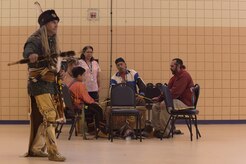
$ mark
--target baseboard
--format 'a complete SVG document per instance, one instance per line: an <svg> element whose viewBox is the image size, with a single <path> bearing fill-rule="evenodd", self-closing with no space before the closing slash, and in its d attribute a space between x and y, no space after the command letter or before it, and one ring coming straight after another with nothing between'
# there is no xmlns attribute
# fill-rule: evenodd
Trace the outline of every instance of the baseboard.
<svg viewBox="0 0 246 164"><path fill-rule="evenodd" d="M198 120L198 124L246 124L246 120ZM0 124L28 124L31 122L28 120L0 120ZM175 123L180 124L185 124L185 122L181 120L177 120L177 122Z"/></svg>
<svg viewBox="0 0 246 164"><path fill-rule="evenodd" d="M0 124L28 124L31 122L28 120L0 120Z"/></svg>

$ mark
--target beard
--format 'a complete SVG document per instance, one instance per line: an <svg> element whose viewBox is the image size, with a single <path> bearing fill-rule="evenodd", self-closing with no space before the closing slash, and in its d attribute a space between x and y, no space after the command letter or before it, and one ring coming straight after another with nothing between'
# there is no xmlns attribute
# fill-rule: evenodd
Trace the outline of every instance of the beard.
<svg viewBox="0 0 246 164"><path fill-rule="evenodd" d="M172 70L171 68L171 71L174 76L175 75L177 71L177 69Z"/></svg>

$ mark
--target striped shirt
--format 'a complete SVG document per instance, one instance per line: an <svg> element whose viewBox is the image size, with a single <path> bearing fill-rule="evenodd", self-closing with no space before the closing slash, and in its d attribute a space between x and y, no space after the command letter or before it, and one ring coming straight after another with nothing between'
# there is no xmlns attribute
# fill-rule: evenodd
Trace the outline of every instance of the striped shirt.
<svg viewBox="0 0 246 164"><path fill-rule="evenodd" d="M112 86L120 83L124 83L124 82L129 85L132 86L132 87L135 91L137 94L137 85L138 85L137 81L142 78L140 78L138 73L134 70L133 69L129 69L126 71L125 78L122 78L121 74L119 73L121 72L118 72L112 76L110 82L110 86ZM144 94L144 91L139 86L139 92L140 94Z"/></svg>

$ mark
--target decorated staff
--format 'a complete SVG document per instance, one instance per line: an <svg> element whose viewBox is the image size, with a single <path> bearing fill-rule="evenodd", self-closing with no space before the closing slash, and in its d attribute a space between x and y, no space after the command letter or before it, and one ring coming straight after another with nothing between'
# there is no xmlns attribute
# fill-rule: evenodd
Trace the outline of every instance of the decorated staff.
<svg viewBox="0 0 246 164"><path fill-rule="evenodd" d="M58 56L61 55L57 40L57 33L58 23L60 19L54 10L47 10L43 12L39 4L35 3L37 7L38 5L41 13L38 19L38 21L40 28L29 37L26 42L24 46L24 50L23 54L24 60L28 65L29 80L28 83L28 92L30 96L31 100L31 132L30 137L29 148L27 156L42 157L48 157L49 160L54 161L65 161L65 157L62 156L58 151L55 134L55 124L58 116L56 107L58 102L56 96L59 94L56 82L57 78L57 64ZM47 154L45 149L47 148Z"/></svg>
<svg viewBox="0 0 246 164"><path fill-rule="evenodd" d="M39 56L38 57L37 61L40 62L46 60L48 60L52 58L62 57L66 59L66 57L75 56L75 52L73 51L65 51L67 52L62 52L58 55L59 54L55 54ZM29 58L26 58L22 59L18 61L10 63L8 63L8 66L10 66L18 64L26 64L30 63L30 59Z"/></svg>
<svg viewBox="0 0 246 164"><path fill-rule="evenodd" d="M153 102L153 99L146 97L140 94L135 94L137 97L142 98L149 101Z"/></svg>

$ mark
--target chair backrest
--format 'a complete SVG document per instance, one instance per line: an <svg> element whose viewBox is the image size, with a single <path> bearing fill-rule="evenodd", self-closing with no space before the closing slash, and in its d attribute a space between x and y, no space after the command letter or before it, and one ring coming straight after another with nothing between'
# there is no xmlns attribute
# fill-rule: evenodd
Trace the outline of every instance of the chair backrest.
<svg viewBox="0 0 246 164"><path fill-rule="evenodd" d="M111 91L110 98L111 96L111 107L114 106L133 106L134 108L136 107L135 92L133 88L125 83L119 83L119 84L112 86Z"/></svg>
<svg viewBox="0 0 246 164"><path fill-rule="evenodd" d="M194 107L196 108L200 93L200 88L199 84L195 84L193 88L192 87L193 93L193 101L192 99Z"/></svg>
<svg viewBox="0 0 246 164"><path fill-rule="evenodd" d="M146 95L146 97L151 99L155 97L157 97L161 95L161 90L157 87L155 87L152 83L148 83L146 87L145 97ZM145 99L146 103L152 103L152 101L146 99L146 101ZM150 85L151 84L153 85Z"/></svg>
<svg viewBox="0 0 246 164"><path fill-rule="evenodd" d="M161 91L162 89L163 84L161 83L157 83L156 82L155 87L160 89Z"/></svg>
<svg viewBox="0 0 246 164"><path fill-rule="evenodd" d="M166 106L167 112L170 113L172 109L173 110L174 110L174 106L173 101L170 90L167 85L163 85L162 88L163 93L164 97L164 101Z"/></svg>
<svg viewBox="0 0 246 164"><path fill-rule="evenodd" d="M73 106L73 101L72 96L69 89L67 85L64 84L62 88L62 90L64 101L66 107L70 109L73 109L74 105Z"/></svg>
<svg viewBox="0 0 246 164"><path fill-rule="evenodd" d="M148 83L147 82L146 87L154 87L154 84L152 83Z"/></svg>

